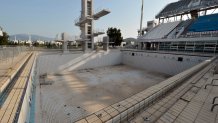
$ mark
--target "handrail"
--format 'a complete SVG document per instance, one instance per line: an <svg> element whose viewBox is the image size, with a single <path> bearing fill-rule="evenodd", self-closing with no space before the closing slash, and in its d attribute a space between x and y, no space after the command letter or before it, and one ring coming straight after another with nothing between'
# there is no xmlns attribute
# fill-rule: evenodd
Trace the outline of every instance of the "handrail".
<svg viewBox="0 0 218 123"><path fill-rule="evenodd" d="M218 79L213 79L211 83L213 86L214 84L214 80L218 80Z"/></svg>
<svg viewBox="0 0 218 123"><path fill-rule="evenodd" d="M218 107L218 104L213 104L211 108L211 112L213 112L214 109L217 105Z"/></svg>
<svg viewBox="0 0 218 123"><path fill-rule="evenodd" d="M205 89L207 89L208 86L218 86L218 85L210 84L206 84L204 88Z"/></svg>
<svg viewBox="0 0 218 123"><path fill-rule="evenodd" d="M215 104L216 99L218 99L218 96L217 96L213 98L213 100L212 104Z"/></svg>
<svg viewBox="0 0 218 123"><path fill-rule="evenodd" d="M218 85L214 84L214 80L218 80L218 79L213 79L210 84L206 84L204 88L205 89L207 89L207 86L218 86Z"/></svg>

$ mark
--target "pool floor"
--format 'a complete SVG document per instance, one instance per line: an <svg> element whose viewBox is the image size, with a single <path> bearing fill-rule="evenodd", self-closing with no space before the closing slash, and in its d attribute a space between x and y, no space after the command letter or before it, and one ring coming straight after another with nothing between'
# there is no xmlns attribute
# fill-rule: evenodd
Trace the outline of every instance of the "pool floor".
<svg viewBox="0 0 218 123"><path fill-rule="evenodd" d="M153 85L157 84L170 76L153 72L130 67L125 65L117 65L119 66L99 67L101 68L87 69L68 72L61 72L56 74L48 75L42 80L41 78L40 82L45 84L37 87L40 91L39 95L37 99L39 103L36 107L39 109L38 114L36 118L36 122L51 123L66 123L73 122L110 105L129 97Z"/></svg>

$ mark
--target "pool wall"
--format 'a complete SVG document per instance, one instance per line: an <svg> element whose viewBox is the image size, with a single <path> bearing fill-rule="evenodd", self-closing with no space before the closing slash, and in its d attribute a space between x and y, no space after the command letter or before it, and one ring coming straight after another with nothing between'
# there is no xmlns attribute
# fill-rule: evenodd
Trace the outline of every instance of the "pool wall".
<svg viewBox="0 0 218 123"><path fill-rule="evenodd" d="M32 105L33 101L32 100L33 92L35 85L34 87L35 81L34 83L35 79L35 77L36 73L35 75L36 69L35 70L36 66L36 61L35 59L31 70L29 80L28 78L28 83L25 94L23 100L19 116L18 121L18 123L30 123L30 112Z"/></svg>
<svg viewBox="0 0 218 123"><path fill-rule="evenodd" d="M199 55L189 55L185 54L165 53L161 53L143 52L125 51L123 51L122 54L122 63L126 65L132 66L138 68L146 69L152 71L158 72L170 75L175 75L180 73L202 62L210 58L211 58L211 56Z"/></svg>
<svg viewBox="0 0 218 123"><path fill-rule="evenodd" d="M107 52L94 52L84 53L80 53L72 54L74 53L64 54L58 54L42 55L38 57L38 65L39 65L37 69L38 69L39 75L45 74L46 73L55 73L61 71L65 71L63 70L69 71L81 69L93 68L100 67L108 66L117 65L122 63L121 54L121 52L119 51L109 51Z"/></svg>
<svg viewBox="0 0 218 123"><path fill-rule="evenodd" d="M151 71L158 72L170 75L175 75L181 73L181 72L190 68L212 57L213 56L195 54L197 55L182 54L168 53L149 52L141 51L120 51L116 50L118 51L99 52L79 53L71 54L73 53L65 54L53 54L43 55L39 56L38 61L39 66L37 68L40 76L41 75L47 73L54 73L65 70L68 71L83 69L100 67L117 65L122 64Z"/></svg>

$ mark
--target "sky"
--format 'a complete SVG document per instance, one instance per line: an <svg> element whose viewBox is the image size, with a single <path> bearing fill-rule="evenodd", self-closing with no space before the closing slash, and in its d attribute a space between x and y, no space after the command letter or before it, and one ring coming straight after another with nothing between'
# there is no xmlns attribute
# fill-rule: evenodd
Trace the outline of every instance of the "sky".
<svg viewBox="0 0 218 123"><path fill-rule="evenodd" d="M66 32L73 36L81 35L79 28L74 25L74 21L80 16L81 6L81 0L1 0L0 15L0 25L9 35L20 34L34 34L54 38L57 33ZM122 34L124 38L134 37L135 39L137 36L137 30L140 26L140 22L141 0L94 0L94 10L105 8L109 9L111 12L108 16L103 17L99 20L95 21L95 29L100 29L106 31L110 27L115 27L121 29ZM179 0L144 0L144 15L143 26L145 27L147 21L155 19L155 15L162 10L164 6L171 2L175 2Z"/></svg>

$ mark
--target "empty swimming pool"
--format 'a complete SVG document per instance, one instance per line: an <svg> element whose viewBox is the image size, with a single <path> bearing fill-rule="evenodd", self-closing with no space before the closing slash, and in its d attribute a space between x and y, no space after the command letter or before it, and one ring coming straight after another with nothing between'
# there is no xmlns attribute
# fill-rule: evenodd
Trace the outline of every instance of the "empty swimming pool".
<svg viewBox="0 0 218 123"><path fill-rule="evenodd" d="M74 122L106 107L123 100L129 97L163 81L170 77L196 65L209 58L209 56L186 55L178 54L151 53L145 52L121 51L109 51L107 52L95 52L68 54L42 54L38 57L37 64L37 71L39 80L36 89L36 93L35 122L52 123L63 123ZM183 61L177 59L182 57Z"/></svg>

